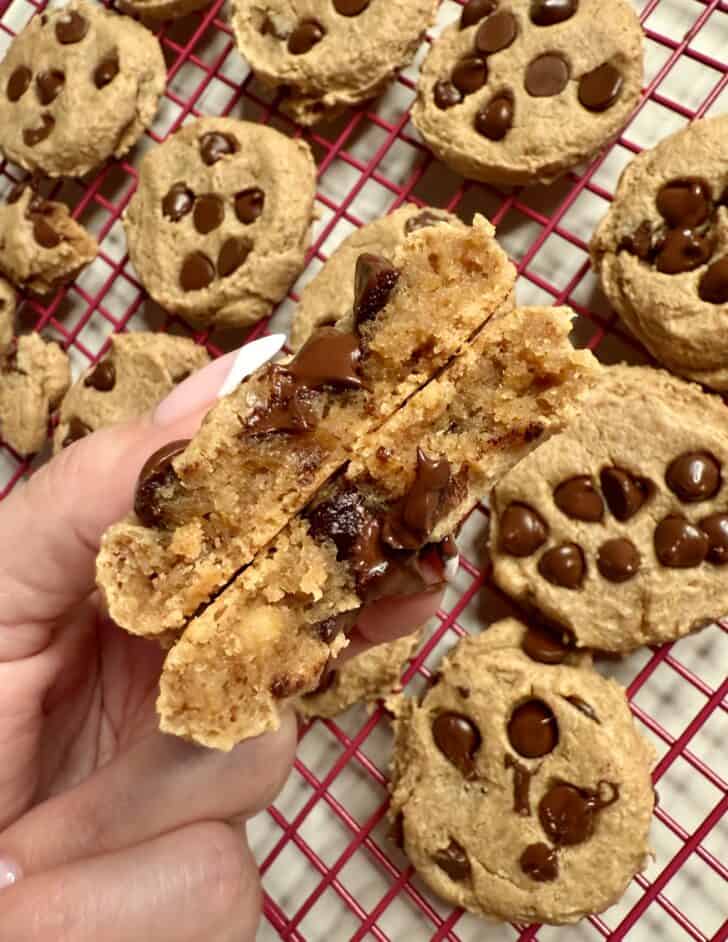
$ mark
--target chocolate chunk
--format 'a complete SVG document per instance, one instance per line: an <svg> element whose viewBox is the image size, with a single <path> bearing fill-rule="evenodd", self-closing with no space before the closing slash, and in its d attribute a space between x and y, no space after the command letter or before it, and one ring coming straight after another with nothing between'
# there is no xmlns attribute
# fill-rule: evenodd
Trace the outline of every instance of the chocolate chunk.
<svg viewBox="0 0 728 942"><path fill-rule="evenodd" d="M299 383L313 389L330 386L336 389L361 389L362 383L358 375L358 365L360 357L359 339L353 334L340 331L332 327L325 327L315 331L293 360L284 367Z"/></svg>
<svg viewBox="0 0 728 942"><path fill-rule="evenodd" d="M36 92L39 100L43 105L47 105L53 102L63 88L65 83L65 76L64 72L58 69L51 69L39 73L36 77Z"/></svg>
<svg viewBox="0 0 728 942"><path fill-rule="evenodd" d="M712 210L711 187L704 179L687 177L673 180L663 185L657 193L656 204L658 211L671 228L691 229L703 223L710 217Z"/></svg>
<svg viewBox="0 0 728 942"><path fill-rule="evenodd" d="M652 234L652 229L649 222L643 221L632 234L624 237L620 242L618 246L618 251L626 250L644 261L650 260L653 253Z"/></svg>
<svg viewBox="0 0 728 942"><path fill-rule="evenodd" d="M604 513L604 508L601 496L597 491L589 475L580 475L567 480L558 485L554 491L554 501L559 509L570 518L590 522L598 522L602 520Z"/></svg>
<svg viewBox="0 0 728 942"><path fill-rule="evenodd" d="M460 30L473 26L485 17L494 12L497 7L497 0L468 0L462 11L460 21Z"/></svg>
<svg viewBox="0 0 728 942"><path fill-rule="evenodd" d="M569 80L570 70L567 62L561 55L553 53L546 53L536 58L527 66L525 80L525 88L532 97L550 97L559 94L566 86Z"/></svg>
<svg viewBox="0 0 728 942"><path fill-rule="evenodd" d="M600 484L609 510L616 519L623 522L633 517L641 508L650 496L653 489L652 484L646 479L633 475L625 469L617 467L604 467L600 473Z"/></svg>
<svg viewBox="0 0 728 942"><path fill-rule="evenodd" d="M536 698L523 703L514 710L508 723L508 735L510 743L518 754L528 758L542 757L553 751L559 740L558 725L554 713L546 703Z"/></svg>
<svg viewBox="0 0 728 942"><path fill-rule="evenodd" d="M478 132L490 140L498 141L504 138L513 125L514 113L514 105L513 100L508 94L502 94L495 97L482 109L475 116L475 127Z"/></svg>
<svg viewBox="0 0 728 942"><path fill-rule="evenodd" d="M88 376L84 379L84 386L96 389L97 391L106 392L113 390L116 380L116 372L114 364L111 359L106 359L99 362Z"/></svg>
<svg viewBox="0 0 728 942"><path fill-rule="evenodd" d="M365 508L363 496L353 487L342 487L330 498L319 503L307 512L310 532L313 538L319 541L326 539L332 540L336 546L338 560L350 558L357 539L364 528L370 516Z"/></svg>
<svg viewBox="0 0 728 942"><path fill-rule="evenodd" d="M486 83L488 75L487 63L480 55L466 55L456 64L451 75L451 81L455 88L464 96L471 94L479 90Z"/></svg>
<svg viewBox="0 0 728 942"><path fill-rule="evenodd" d="M709 543L707 561L717 565L723 565L728 564L728 513L722 512L716 512L702 519L699 523L700 528L707 536Z"/></svg>
<svg viewBox="0 0 728 942"><path fill-rule="evenodd" d="M188 291L202 290L214 280L215 274L214 266L208 257L200 252L193 252L187 256L183 263L180 275L180 283L183 290Z"/></svg>
<svg viewBox="0 0 728 942"><path fill-rule="evenodd" d="M583 553L580 547L575 543L567 542L558 545L546 551L539 560L538 571L547 581L554 585L573 590L577 589L581 584L585 575L586 567Z"/></svg>
<svg viewBox="0 0 728 942"><path fill-rule="evenodd" d="M175 222L178 221L192 210L194 203L194 195L185 183L179 182L173 185L163 199L162 204L162 209L163 215Z"/></svg>
<svg viewBox="0 0 728 942"><path fill-rule="evenodd" d="M33 216L33 235L35 240L42 248L49 249L55 248L63 241L61 236L48 222L42 215Z"/></svg>
<svg viewBox="0 0 728 942"><path fill-rule="evenodd" d="M235 209L236 215L239 221L247 225L251 224L257 220L263 212L265 197L264 191L257 187L249 187L236 194L235 199Z"/></svg>
<svg viewBox="0 0 728 942"><path fill-rule="evenodd" d="M537 26L551 26L566 21L576 13L578 6L578 0L532 0L530 7L530 19Z"/></svg>
<svg viewBox="0 0 728 942"><path fill-rule="evenodd" d="M509 555L517 557L526 557L532 554L545 543L548 532L548 528L545 522L537 512L528 505L517 502L512 502L505 509L500 519L499 549Z"/></svg>
<svg viewBox="0 0 728 942"><path fill-rule="evenodd" d="M564 782L555 782L544 795L539 805L539 819L544 830L550 839L558 846L571 846L584 842L593 834L595 813L617 801L619 796L619 786L609 782L599 782L596 790L582 789ZM604 790L609 789L609 794L603 797Z"/></svg>
<svg viewBox="0 0 728 942"><path fill-rule="evenodd" d="M316 19L308 19L300 22L290 35L288 41L287 47L289 52L294 55L300 55L308 52L323 39L325 32L324 28Z"/></svg>
<svg viewBox="0 0 728 942"><path fill-rule="evenodd" d="M569 652L571 645L547 626L538 624L530 624L521 642L522 650L532 659L538 662L551 665L560 664L564 661Z"/></svg>
<svg viewBox="0 0 728 942"><path fill-rule="evenodd" d="M623 78L620 72L610 63L605 63L585 74L579 79L578 94L579 100L583 107L590 111L601 112L609 108L617 99L623 85Z"/></svg>
<svg viewBox="0 0 728 942"><path fill-rule="evenodd" d="M333 0L334 9L341 15L349 17L353 17L358 15L364 11L369 5L372 0Z"/></svg>
<svg viewBox="0 0 728 942"><path fill-rule="evenodd" d="M376 316L387 304L389 297L399 278L399 272L384 257L368 253L364 253L357 258L355 277L355 287L353 309L355 322L357 327Z"/></svg>
<svg viewBox="0 0 728 942"><path fill-rule="evenodd" d="M6 198L6 203L9 205L18 202L31 182L29 179L17 182L13 185Z"/></svg>
<svg viewBox="0 0 728 942"><path fill-rule="evenodd" d="M684 502L698 502L711 499L717 494L720 489L722 481L720 463L713 455L705 451L696 451L682 453L669 464L666 474L666 482L669 488Z"/></svg>
<svg viewBox="0 0 728 942"><path fill-rule="evenodd" d="M703 301L713 304L728 304L728 256L725 256L710 265L700 280L698 291L699 296Z"/></svg>
<svg viewBox="0 0 728 942"><path fill-rule="evenodd" d="M223 244L218 255L217 270L220 277L224 278L230 276L242 266L248 257L253 246L248 239L232 237L226 240Z"/></svg>
<svg viewBox="0 0 728 942"><path fill-rule="evenodd" d="M417 215L408 219L404 226L404 231L407 236L417 230L440 224L447 221L435 212L425 209Z"/></svg>
<svg viewBox="0 0 728 942"><path fill-rule="evenodd" d="M6 96L10 102L16 102L21 98L28 88L32 80L32 72L27 66L19 66L13 71L8 80L6 87Z"/></svg>
<svg viewBox="0 0 728 942"><path fill-rule="evenodd" d="M79 440L92 432L91 428L76 416L72 416L69 421L68 431L62 442L62 447L64 448Z"/></svg>
<svg viewBox="0 0 728 942"><path fill-rule="evenodd" d="M474 777L474 759L482 741L480 733L475 724L466 716L452 712L444 712L437 716L432 725L432 733L435 744L443 754L462 774L467 779Z"/></svg>
<svg viewBox="0 0 728 942"><path fill-rule="evenodd" d="M480 26L475 36L475 49L485 55L494 54L510 46L516 38L518 30L516 17L510 11L504 10L489 16Z"/></svg>
<svg viewBox="0 0 728 942"><path fill-rule="evenodd" d="M202 161L209 166L214 164L224 157L231 155L238 151L238 141L230 135L219 132L208 132L199 138L199 148Z"/></svg>
<svg viewBox="0 0 728 942"><path fill-rule="evenodd" d="M441 80L436 82L433 91L435 104L440 110L445 110L462 102L463 96L450 80Z"/></svg>
<svg viewBox="0 0 728 942"><path fill-rule="evenodd" d="M706 559L709 548L709 538L704 532L682 516L676 515L669 515L658 524L654 536L654 545L656 554L659 561L663 566L671 568L690 568L698 566Z"/></svg>
<svg viewBox="0 0 728 942"><path fill-rule="evenodd" d="M89 28L89 22L81 15L75 11L70 11L57 18L55 25L55 34L58 42L65 45L79 43L86 35Z"/></svg>
<svg viewBox="0 0 728 942"><path fill-rule="evenodd" d="M526 846L519 859L519 864L522 871L533 880L537 882L549 882L558 878L558 859L555 849L542 842L538 842Z"/></svg>
<svg viewBox="0 0 728 942"><path fill-rule="evenodd" d="M597 556L597 568L604 578L614 583L622 583L634 577L640 568L640 554L632 541L626 538L615 538L606 541L600 546Z"/></svg>
<svg viewBox="0 0 728 942"><path fill-rule="evenodd" d="M360 611L356 608L355 610L341 613L335 616L330 617L318 623L314 627L315 633L323 643L330 644L343 632L349 631L356 623Z"/></svg>
<svg viewBox="0 0 728 942"><path fill-rule="evenodd" d="M441 505L452 480L450 464L445 458L429 457L418 447L417 452L417 465L415 479L399 504L388 516L383 527L383 538L388 545L397 550L407 549L411 550L420 548L425 544L437 520L441 515Z"/></svg>
<svg viewBox="0 0 728 942"><path fill-rule="evenodd" d="M215 195L209 194L198 197L195 203L194 208L193 220L196 230L201 234L207 234L220 226L224 220L225 211L223 199Z"/></svg>
<svg viewBox="0 0 728 942"><path fill-rule="evenodd" d="M172 464L173 460L183 452L189 442L189 439L173 441L164 446L149 457L142 468L137 483L134 501L134 511L144 526L152 528L160 527L164 522L166 502L173 498L172 491L177 480Z"/></svg>
<svg viewBox="0 0 728 942"><path fill-rule="evenodd" d="M98 64L93 74L94 83L97 89L101 89L109 85L119 73L119 62L117 53L111 53Z"/></svg>
<svg viewBox="0 0 728 942"><path fill-rule="evenodd" d="M703 235L691 229L674 229L668 231L661 243L655 261L656 269L662 273L675 274L691 271L706 263L711 257L715 245L711 234Z"/></svg>
<svg viewBox="0 0 728 942"><path fill-rule="evenodd" d="M564 697L564 699L585 715L595 722L600 724L600 721L593 707L577 695L572 695Z"/></svg>
<svg viewBox="0 0 728 942"><path fill-rule="evenodd" d="M531 812L530 803L530 786L532 775L529 769L520 763L509 754L505 754L504 765L506 769L513 769L514 777L514 802L513 809L515 813L521 816L530 816Z"/></svg>
<svg viewBox="0 0 728 942"><path fill-rule="evenodd" d="M438 851L433 855L432 859L440 868L446 872L451 879L457 882L461 882L469 878L471 873L471 868L466 853L460 844L452 840L447 848Z"/></svg>
<svg viewBox="0 0 728 942"><path fill-rule="evenodd" d="M34 128L25 128L22 133L24 143L28 146L34 146L47 138L52 131L55 125L55 120L51 115L45 114L41 114L40 119L40 125Z"/></svg>
<svg viewBox="0 0 728 942"><path fill-rule="evenodd" d="M315 427L318 418L315 406L317 394L309 388L298 383L287 369L274 365L271 369L271 388L268 402L255 410L245 423L246 430L255 435L267 434L273 432L286 432L299 434Z"/></svg>

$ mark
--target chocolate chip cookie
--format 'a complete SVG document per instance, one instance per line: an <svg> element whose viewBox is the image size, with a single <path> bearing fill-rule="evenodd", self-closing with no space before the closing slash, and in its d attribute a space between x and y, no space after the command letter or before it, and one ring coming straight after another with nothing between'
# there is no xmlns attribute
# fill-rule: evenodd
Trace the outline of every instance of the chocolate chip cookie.
<svg viewBox="0 0 728 942"><path fill-rule="evenodd" d="M623 171L614 201L591 241L592 266L600 276L604 292L629 328L656 358L674 372L718 390L728 390L728 340L725 329L728 318L728 115L698 121L636 157Z"/></svg>
<svg viewBox="0 0 728 942"><path fill-rule="evenodd" d="M187 338L159 333L133 332L113 335L109 352L76 381L65 396L61 405L59 420L54 436L54 450L58 450L102 427L119 423L141 416L156 405L178 383L210 361L205 349Z"/></svg>
<svg viewBox="0 0 728 942"><path fill-rule="evenodd" d="M609 367L586 399L577 418L504 476L492 492L492 549L495 580L504 591L571 632L577 645L618 652L674 639L728 613L728 585L723 567L728 563L728 410L722 400L662 371L641 367Z"/></svg>
<svg viewBox="0 0 728 942"><path fill-rule="evenodd" d="M614 0L605 16L601 0L469 0L460 17L434 44L422 67L412 119L430 148L441 160L466 177L503 184L548 183L579 162L591 156L618 134L639 98L642 78L642 35L639 22L627 0Z"/></svg>
<svg viewBox="0 0 728 942"><path fill-rule="evenodd" d="M272 0L263 4L255 0L235 0L232 21L238 47L260 81L275 88L286 86L281 108L301 124L311 125L324 118L331 118L347 107L369 99L380 93L396 71L412 59L425 31L434 19L438 0L322 0Z"/></svg>
<svg viewBox="0 0 728 942"><path fill-rule="evenodd" d="M315 189L315 165L307 143L289 138L270 127L228 118L203 118L188 124L148 153L140 165L139 186L123 218L132 263L147 291L161 306L177 313L197 328L245 326L269 314L302 268L309 235Z"/></svg>
<svg viewBox="0 0 728 942"><path fill-rule="evenodd" d="M139 23L84 0L73 0L65 7L45 10L33 17L11 45L0 67L0 148L7 158L30 170L39 170L50 176L82 176L113 156L120 157L129 151L153 119L167 78L165 64L157 38Z"/></svg>
<svg viewBox="0 0 728 942"><path fill-rule="evenodd" d="M650 772L653 751L636 730L623 689L587 666L549 665L532 660L522 649L491 642L504 623L498 623L477 637L464 638L444 660L438 680L419 703L411 698L389 699L388 706L396 712L390 812L395 822L395 835L423 880L444 899L483 916L522 923L566 924L608 908L622 895L632 877L646 865L649 853L648 832L654 801Z"/></svg>

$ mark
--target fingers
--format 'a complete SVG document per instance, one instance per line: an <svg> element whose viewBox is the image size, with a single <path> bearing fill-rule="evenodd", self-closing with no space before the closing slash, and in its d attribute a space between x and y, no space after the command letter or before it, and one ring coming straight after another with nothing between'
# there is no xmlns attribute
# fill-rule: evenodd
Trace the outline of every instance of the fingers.
<svg viewBox="0 0 728 942"><path fill-rule="evenodd" d="M0 935L4 942L133 942L152 939L156 942L254 942L260 912L261 894L257 869L243 834L225 824L205 821L117 852L83 860L23 879L0 893Z"/></svg>
<svg viewBox="0 0 728 942"><path fill-rule="evenodd" d="M444 584L438 583L428 591L405 597L395 597L378 601L362 609L356 626L358 633L365 642L376 644L394 640L412 632L419 626L437 614L444 594Z"/></svg>

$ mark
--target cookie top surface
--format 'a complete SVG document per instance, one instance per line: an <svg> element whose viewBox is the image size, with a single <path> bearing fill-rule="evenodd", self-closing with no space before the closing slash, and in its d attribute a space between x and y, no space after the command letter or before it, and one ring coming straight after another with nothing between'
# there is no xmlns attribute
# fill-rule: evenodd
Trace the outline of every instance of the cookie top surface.
<svg viewBox="0 0 728 942"><path fill-rule="evenodd" d="M676 638L728 612L728 584L725 577L728 552L728 411L720 399L664 372L645 367L609 367L566 429L543 443L502 478L492 492L492 551L495 580L506 592L572 631L578 645L619 652Z"/></svg>
<svg viewBox="0 0 728 942"><path fill-rule="evenodd" d="M397 816L406 853L425 882L443 898L479 914L519 922L568 923L612 905L647 859L647 836L654 800L650 776L651 750L636 731L623 690L588 667L548 666L533 661L520 650L489 641L504 625L498 622L480 636L463 639L444 661L439 681L427 691L421 703L403 698L396 707L391 813Z"/></svg>
<svg viewBox="0 0 728 942"><path fill-rule="evenodd" d="M10 159L29 170L40 170L50 176L81 176L111 157L126 154L152 120L165 85L166 71L161 49L155 36L140 24L83 0L73 0L68 6L36 14L13 42L0 66L0 149Z"/></svg>
<svg viewBox="0 0 728 942"><path fill-rule="evenodd" d="M556 3L545 0L470 0L459 19L437 39L423 65L412 115L415 124L437 156L467 177L503 183L547 182L594 152L617 133L639 98L642 75L642 32L636 16L625 0L612 3L607 17L599 0L564 0Z"/></svg>
<svg viewBox="0 0 728 942"><path fill-rule="evenodd" d="M14 332L14 321L16 306L16 297L15 292L11 284L1 276L0 279L0 355L10 346L12 341Z"/></svg>
<svg viewBox="0 0 728 942"><path fill-rule="evenodd" d="M608 298L630 328L654 356L673 371L719 390L728 390L728 255L728 115L698 121L637 156L623 171L613 203L595 233L591 246L592 259Z"/></svg>
<svg viewBox="0 0 728 942"><path fill-rule="evenodd" d="M281 299L302 267L309 234L315 188L315 167L308 144L291 139L269 127L226 118L203 118L188 124L147 153L140 166L139 186L123 218L131 260L149 294L162 306L177 313L196 326L243 326L262 318Z"/></svg>

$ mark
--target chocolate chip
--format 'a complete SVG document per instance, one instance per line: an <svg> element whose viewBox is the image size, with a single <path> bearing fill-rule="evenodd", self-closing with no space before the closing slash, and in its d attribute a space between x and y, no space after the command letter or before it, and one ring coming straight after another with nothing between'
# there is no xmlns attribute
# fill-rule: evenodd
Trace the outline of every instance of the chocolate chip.
<svg viewBox="0 0 728 942"><path fill-rule="evenodd" d="M552 53L546 53L536 58L527 66L525 80L525 88L532 97L550 97L559 94L567 85L570 72L569 65L561 55Z"/></svg>
<svg viewBox="0 0 728 942"><path fill-rule="evenodd" d="M287 47L289 52L294 55L299 55L307 53L322 40L325 34L325 29L316 19L308 19L300 22L290 35L288 41Z"/></svg>
<svg viewBox="0 0 728 942"><path fill-rule="evenodd" d="M666 474L666 482L671 491L677 495L683 502L698 502L711 499L717 494L720 489L722 481L720 463L713 455L705 451L695 451L682 453L669 464Z"/></svg>
<svg viewBox="0 0 728 942"><path fill-rule="evenodd" d="M586 475L579 475L565 481L558 485L554 491L554 501L557 507L566 515L574 519L590 522L598 522L602 520L604 513L603 501L593 484L591 477Z"/></svg>
<svg viewBox="0 0 728 942"><path fill-rule="evenodd" d="M199 139L199 148L201 158L205 164L209 166L214 164L224 157L231 155L238 151L238 141L230 135L219 132L208 132Z"/></svg>
<svg viewBox="0 0 728 942"><path fill-rule="evenodd" d="M409 218L404 225L404 231L407 236L417 230L440 224L447 221L440 215L428 209L421 211L418 215Z"/></svg>
<svg viewBox="0 0 728 942"><path fill-rule="evenodd" d="M63 88L65 83L65 75L63 71L56 69L52 69L39 73L36 77L36 90L39 101L44 105L47 105L54 101Z"/></svg>
<svg viewBox="0 0 728 942"><path fill-rule="evenodd" d="M649 222L643 221L632 234L623 237L618 246L618 251L625 250L635 255L642 260L646 261L650 259L653 253L652 229Z"/></svg>
<svg viewBox="0 0 728 942"><path fill-rule="evenodd" d="M362 13L369 5L372 0L333 0L334 9L341 15L349 17L353 17Z"/></svg>
<svg viewBox="0 0 728 942"><path fill-rule="evenodd" d="M25 66L19 66L13 71L8 80L6 87L6 93L7 97L10 102L16 102L21 98L28 88L32 80L32 71Z"/></svg>
<svg viewBox="0 0 728 942"><path fill-rule="evenodd" d="M315 633L322 642L329 645L343 632L349 631L356 623L360 611L356 608L355 610L344 612L321 621L314 626Z"/></svg>
<svg viewBox="0 0 728 942"><path fill-rule="evenodd" d="M94 71L93 76L95 86L99 90L107 86L112 82L119 72L119 62L117 53L112 53L100 62Z"/></svg>
<svg viewBox="0 0 728 942"><path fill-rule="evenodd" d="M51 115L45 114L40 115L40 126L33 128L25 128L22 133L24 143L28 146L34 146L47 138L52 131L55 125L55 120Z"/></svg>
<svg viewBox="0 0 728 942"><path fill-rule="evenodd" d="M516 38L518 30L516 17L509 11L503 10L489 16L480 26L475 36L475 50L487 55L496 53L510 46Z"/></svg>
<svg viewBox="0 0 728 942"><path fill-rule="evenodd" d="M382 530L382 538L388 545L397 550L412 550L421 548L427 541L434 526L443 513L443 501L452 483L452 478L450 465L446 458L435 456L429 457L418 447L416 473L414 481L398 505L387 515Z"/></svg>
<svg viewBox="0 0 728 942"><path fill-rule="evenodd" d="M162 209L163 215L175 222L178 221L192 210L194 203L194 196L185 183L178 182L173 185L163 199L162 204Z"/></svg>
<svg viewBox="0 0 728 942"><path fill-rule="evenodd" d="M622 583L634 577L640 568L640 555L634 544L628 538L615 538L605 542L600 546L597 556L597 567L602 576L609 581L615 583Z"/></svg>
<svg viewBox="0 0 728 942"><path fill-rule="evenodd" d="M554 25L566 21L576 13L578 6L578 0L532 0L530 8L530 19L535 25L542 26Z"/></svg>
<svg viewBox="0 0 728 942"><path fill-rule="evenodd" d="M106 359L99 362L90 374L84 379L84 386L96 389L97 391L106 392L113 390L116 382L116 372L114 364L110 359Z"/></svg>
<svg viewBox="0 0 728 942"><path fill-rule="evenodd" d="M253 223L259 218L263 211L265 199L265 194L259 187L249 187L236 194L235 199L235 210L237 218L242 223L248 225Z"/></svg>
<svg viewBox="0 0 728 942"><path fill-rule="evenodd" d="M465 778L472 778L474 773L474 759L482 741L480 733L474 723L466 716L453 712L444 712L437 716L432 725L432 732L434 741L438 748L453 765L462 773Z"/></svg>
<svg viewBox="0 0 728 942"><path fill-rule="evenodd" d="M617 467L604 467L600 473L600 484L609 510L616 519L623 522L634 516L648 499L652 491L652 484L646 479L633 475L625 469Z"/></svg>
<svg viewBox="0 0 728 942"><path fill-rule="evenodd" d="M232 237L226 240L222 246L218 255L217 268L218 274L223 278L230 276L242 266L248 257L252 249L252 245L248 239Z"/></svg>
<svg viewBox="0 0 728 942"><path fill-rule="evenodd" d="M180 274L180 284L184 291L192 291L201 290L208 286L214 279L215 271L213 264L207 256L200 252L193 252L187 256L183 263Z"/></svg>
<svg viewBox="0 0 728 942"><path fill-rule="evenodd" d="M497 0L468 0L462 11L460 21L460 30L473 26L485 17L494 12L497 6Z"/></svg>
<svg viewBox="0 0 728 942"><path fill-rule="evenodd" d="M57 18L55 26L55 34L58 42L65 45L79 43L86 35L89 28L89 23L85 18L75 11L70 11Z"/></svg>
<svg viewBox="0 0 728 942"><path fill-rule="evenodd" d="M512 502L505 509L500 519L499 549L509 555L517 557L526 557L534 553L546 541L548 530L546 523L536 511L527 505L517 502Z"/></svg>
<svg viewBox="0 0 728 942"><path fill-rule="evenodd" d="M616 802L619 797L619 787L611 782L600 781L596 790L583 789L564 782L555 782L544 795L539 805L539 818L542 826L548 837L558 846L572 846L586 841L593 833L596 812ZM603 795L604 790L608 788L609 794Z"/></svg>
<svg viewBox="0 0 728 942"><path fill-rule="evenodd" d="M184 451L190 440L177 440L169 443L150 456L142 468L137 482L134 503L134 511L144 526L154 528L161 526L164 522L166 502L173 497L171 493L177 480L172 464L173 460Z"/></svg>
<svg viewBox="0 0 728 942"><path fill-rule="evenodd" d="M658 524L654 536L654 545L656 554L659 561L663 566L671 568L690 568L698 566L706 559L709 548L709 537L685 518L678 515L669 515Z"/></svg>
<svg viewBox="0 0 728 942"><path fill-rule="evenodd" d="M436 82L433 91L435 104L440 110L445 110L462 102L463 96L450 80L441 80Z"/></svg>
<svg viewBox="0 0 728 942"><path fill-rule="evenodd" d="M709 548L706 560L716 565L724 565L728 563L728 513L722 512L716 512L702 519L699 523L700 528L707 536L709 543Z"/></svg>
<svg viewBox="0 0 728 942"><path fill-rule="evenodd" d="M387 304L389 297L399 278L399 271L392 266L388 260L380 256L369 253L363 253L357 258L355 277L355 287L353 309L355 323L358 327L367 321L375 317Z"/></svg>
<svg viewBox="0 0 728 942"><path fill-rule="evenodd" d="M522 871L533 880L539 882L549 882L558 878L558 859L555 849L542 842L538 842L528 845L524 850L519 859L519 864Z"/></svg>
<svg viewBox="0 0 728 942"><path fill-rule="evenodd" d="M703 301L713 304L728 304L728 256L725 256L710 265L700 280L698 291L699 296Z"/></svg>
<svg viewBox="0 0 728 942"><path fill-rule="evenodd" d="M346 559L351 556L355 544L366 524L368 516L362 495L352 487L342 487L332 497L317 504L306 513L311 536L319 542L326 539L332 540L336 547L338 559Z"/></svg>
<svg viewBox="0 0 728 942"><path fill-rule="evenodd" d="M358 389L363 385L358 375L358 365L360 357L359 339L353 334L343 332L331 327L317 329L291 362L284 367L300 383L314 389L328 386L338 389Z"/></svg>
<svg viewBox="0 0 728 942"><path fill-rule="evenodd" d="M550 707L543 701L535 699L524 702L514 710L508 723L508 735L510 743L518 754L528 758L537 758L552 752L559 740L559 733L556 718Z"/></svg>
<svg viewBox="0 0 728 942"><path fill-rule="evenodd" d="M506 754L504 760L504 765L506 769L513 769L514 778L513 782L514 792L514 800L513 807L514 813L523 816L530 816L531 812L530 803L530 787L532 775L530 770L515 759L510 754Z"/></svg>
<svg viewBox="0 0 728 942"><path fill-rule="evenodd" d="M33 216L33 235L35 240L42 248L49 249L55 248L63 241L61 236L47 221L43 216Z"/></svg>
<svg viewBox="0 0 728 942"><path fill-rule="evenodd" d="M68 429L67 433L62 442L62 449L70 445L91 433L91 428L76 416L72 416L69 421Z"/></svg>
<svg viewBox="0 0 728 942"><path fill-rule="evenodd" d="M658 272L669 274L676 274L691 271L706 263L711 257L715 245L711 234L703 235L691 229L672 229L667 232L659 247L655 262Z"/></svg>
<svg viewBox="0 0 728 942"><path fill-rule="evenodd" d="M578 94L579 100L583 107L590 111L601 112L607 109L616 101L623 85L623 78L620 72L609 63L605 63L585 74L579 79Z"/></svg>
<svg viewBox="0 0 728 942"><path fill-rule="evenodd" d="M209 194L198 197L195 203L193 218L194 225L197 231L201 234L207 234L220 226L224 220L225 211L223 199L215 195Z"/></svg>
<svg viewBox="0 0 728 942"><path fill-rule="evenodd" d="M446 872L451 879L457 882L461 882L469 878L471 873L471 868L466 853L460 844L452 840L447 848L438 851L433 855L432 859L440 868Z"/></svg>
<svg viewBox="0 0 728 942"><path fill-rule="evenodd" d="M585 715L595 722L600 724L600 721L593 707L577 695L570 695L563 698L568 702Z"/></svg>
<svg viewBox="0 0 728 942"><path fill-rule="evenodd" d="M538 662L551 665L560 664L565 660L569 652L571 645L561 637L553 630L544 625L536 624L530 624L522 639L521 645L523 652L532 659Z"/></svg>
<svg viewBox="0 0 728 942"><path fill-rule="evenodd" d="M585 575L586 567L583 553L580 547L574 543L567 542L554 547L546 551L539 560L538 571L547 581L554 585L573 590L578 588L581 584Z"/></svg>
<svg viewBox="0 0 728 942"><path fill-rule="evenodd" d="M490 140L497 141L502 140L511 128L513 124L514 112L514 104L512 98L504 93L495 97L482 109L475 116L475 127L478 132Z"/></svg>
<svg viewBox="0 0 728 942"><path fill-rule="evenodd" d="M658 192L656 199L656 204L658 211L670 227L677 228L693 228L705 222L711 214L712 210L711 188L707 182L699 178L682 178L670 181L662 186Z"/></svg>
<svg viewBox="0 0 728 942"><path fill-rule="evenodd" d="M456 89L465 96L477 91L487 82L488 70L485 60L479 55L468 55L459 60L452 71L451 80Z"/></svg>

